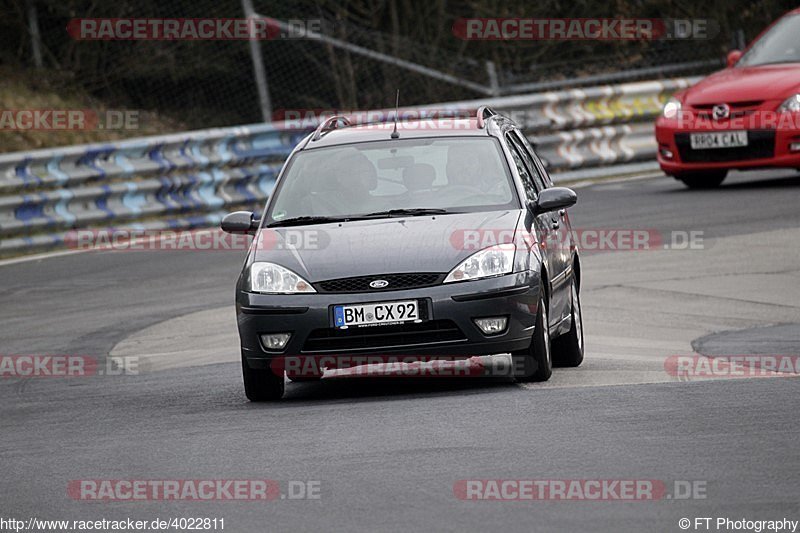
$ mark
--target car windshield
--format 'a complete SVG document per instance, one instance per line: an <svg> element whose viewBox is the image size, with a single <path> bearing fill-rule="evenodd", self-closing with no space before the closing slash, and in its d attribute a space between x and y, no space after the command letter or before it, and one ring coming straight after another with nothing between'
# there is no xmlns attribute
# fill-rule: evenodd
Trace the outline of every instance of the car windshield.
<svg viewBox="0 0 800 533"><path fill-rule="evenodd" d="M753 45L736 64L737 67L754 66L768 64L800 62L800 19L800 15L793 15L782 18L757 41Z"/></svg>
<svg viewBox="0 0 800 533"><path fill-rule="evenodd" d="M267 224L302 218L311 223L329 218L337 219L369 215L374 217L519 208L509 172L498 141L492 138L449 137L382 141L337 146L299 152L292 160L277 190L267 217Z"/></svg>

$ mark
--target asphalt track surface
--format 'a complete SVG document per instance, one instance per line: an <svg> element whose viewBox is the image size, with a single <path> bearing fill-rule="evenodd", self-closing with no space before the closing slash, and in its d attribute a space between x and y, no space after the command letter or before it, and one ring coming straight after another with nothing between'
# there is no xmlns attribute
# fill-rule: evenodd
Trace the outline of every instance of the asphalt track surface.
<svg viewBox="0 0 800 533"><path fill-rule="evenodd" d="M278 404L249 404L243 396L232 312L233 284L243 258L240 252L87 252L0 265L0 354L81 354L103 359L108 353L138 357L138 373L69 378L0 378L0 518L89 520L194 517L225 518L225 531L344 530L367 531L681 531L679 519L702 517L760 520L800 519L799 381L791 375L729 379L725 376L676 377L664 365L671 355L800 354L800 208L800 179L793 171L733 175L718 191L689 191L669 178L593 184L578 189L579 203L570 213L578 229L646 229L665 238L673 232L703 231L700 249L586 252L583 258L587 360L579 369L557 369L547 384L519 385L507 379L344 379L287 385L286 399ZM268 501L85 501L68 496L70 480L276 479L284 497ZM456 496L459 479L660 480L671 496L652 501L464 501ZM307 480L319 486L319 499L290 499L289 484ZM674 481L703 486L702 498L680 499Z"/></svg>

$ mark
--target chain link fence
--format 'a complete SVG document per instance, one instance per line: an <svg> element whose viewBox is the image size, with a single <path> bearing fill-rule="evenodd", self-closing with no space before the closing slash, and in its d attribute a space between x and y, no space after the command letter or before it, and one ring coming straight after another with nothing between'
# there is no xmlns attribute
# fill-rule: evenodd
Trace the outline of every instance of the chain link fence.
<svg viewBox="0 0 800 533"><path fill-rule="evenodd" d="M558 89L575 86L708 73L721 65L724 52L739 41L752 38L772 20L794 5L778 0L757 3L717 0L701 5L680 1L669 4L669 18L709 18L718 21L719 31L713 38L687 41L468 41L457 38L451 29L458 17L591 17L666 17L664 5L654 1L633 0L605 3L586 1L501 2L473 0L413 2L397 0L297 1L253 0L252 7L257 14L281 20L317 21L323 38L273 39L258 42L272 109L360 109L392 107L396 88L401 90L401 104L409 106L503 94ZM118 0L110 3L91 0L10 0L0 21L0 72L4 77L25 76L43 90L77 92L110 106L144 110L169 118L173 127L189 129L260 122L263 118L249 41L172 41L84 41L72 39L65 29L73 18L244 18L244 4L239 0ZM349 50L335 43L348 43Z"/></svg>

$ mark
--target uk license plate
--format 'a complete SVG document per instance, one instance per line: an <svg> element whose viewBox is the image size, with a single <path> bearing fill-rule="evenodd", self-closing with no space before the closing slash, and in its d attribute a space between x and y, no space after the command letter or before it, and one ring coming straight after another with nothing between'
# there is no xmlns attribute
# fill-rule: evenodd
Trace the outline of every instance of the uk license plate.
<svg viewBox="0 0 800 533"><path fill-rule="evenodd" d="M335 305L334 310L334 320L336 328L344 328L354 326L363 326L397 324L407 322L420 322L420 318L418 301L414 300L348 305Z"/></svg>
<svg viewBox="0 0 800 533"><path fill-rule="evenodd" d="M712 149L739 147L746 147L748 143L747 131L729 131L725 132L703 133L690 133L690 142L691 148L695 150Z"/></svg>

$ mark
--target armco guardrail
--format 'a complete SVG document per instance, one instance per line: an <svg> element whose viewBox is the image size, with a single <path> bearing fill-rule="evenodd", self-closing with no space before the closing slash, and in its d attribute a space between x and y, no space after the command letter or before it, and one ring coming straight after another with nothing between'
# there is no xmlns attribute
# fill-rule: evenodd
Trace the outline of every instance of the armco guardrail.
<svg viewBox="0 0 800 533"><path fill-rule="evenodd" d="M675 92L696 83L700 77L642 82L535 94L446 103L437 107L443 109L471 109L486 105L514 119L524 130L550 168L556 171L655 159L656 146L652 124L667 99Z"/></svg>
<svg viewBox="0 0 800 533"><path fill-rule="evenodd" d="M308 131L287 131L260 124L256 126L217 129L130 140L116 143L79 146L0 155L0 254L28 249L47 248L62 245L69 229L103 226L124 227L138 229L188 228L216 225L227 210L238 207L259 209L270 192L281 165L292 149Z"/></svg>
<svg viewBox="0 0 800 533"><path fill-rule="evenodd" d="M283 130L265 124L198 131L117 142L0 155L0 254L62 246L69 231L76 228L109 227L139 229L182 229L216 225L225 212L238 208L260 209L271 190L283 160L309 130ZM677 79L440 104L434 109L473 110L485 104L517 120L553 171L584 168L653 159L656 151L652 122L669 94L692 84L697 79Z"/></svg>

